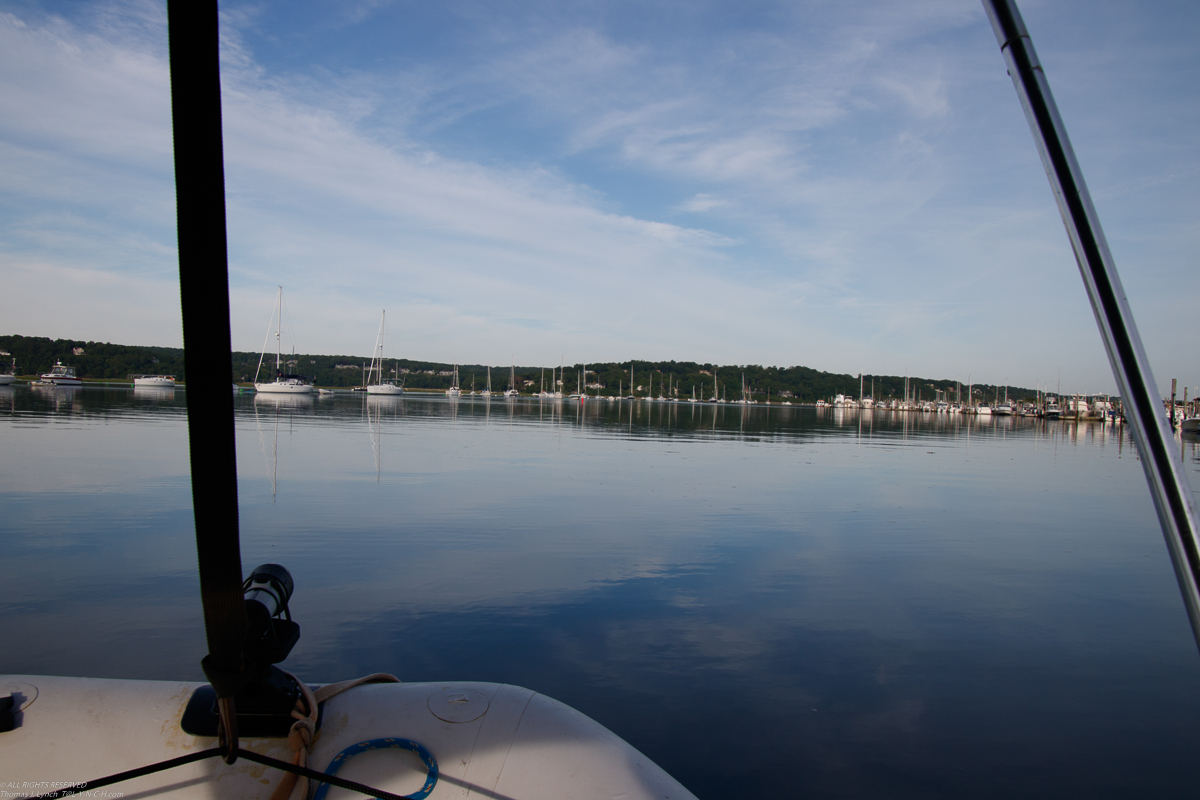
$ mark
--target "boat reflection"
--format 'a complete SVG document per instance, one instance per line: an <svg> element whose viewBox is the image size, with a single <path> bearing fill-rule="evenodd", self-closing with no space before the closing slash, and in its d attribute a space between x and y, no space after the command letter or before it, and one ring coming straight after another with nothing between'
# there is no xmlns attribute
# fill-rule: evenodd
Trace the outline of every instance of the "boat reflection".
<svg viewBox="0 0 1200 800"><path fill-rule="evenodd" d="M284 409L295 409L312 408L314 401L314 395L310 393L303 394L281 393L256 393L253 397L256 406Z"/></svg>
<svg viewBox="0 0 1200 800"><path fill-rule="evenodd" d="M83 388L79 386L66 386L36 383L31 383L30 388L35 394L52 401L56 410L64 410L70 408L76 409L81 408L79 400Z"/></svg>
<svg viewBox="0 0 1200 800"><path fill-rule="evenodd" d="M134 385L132 391L134 396L140 400L159 401L168 401L174 399L175 391L175 386L158 386Z"/></svg>

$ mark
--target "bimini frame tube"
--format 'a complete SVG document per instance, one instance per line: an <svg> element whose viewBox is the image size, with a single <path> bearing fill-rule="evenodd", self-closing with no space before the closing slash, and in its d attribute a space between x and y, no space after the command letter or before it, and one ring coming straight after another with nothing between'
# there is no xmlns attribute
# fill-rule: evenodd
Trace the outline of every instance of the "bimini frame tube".
<svg viewBox="0 0 1200 800"><path fill-rule="evenodd" d="M1196 640L1200 646L1200 545L1196 508L1180 454L1172 445L1173 438L1153 376L1098 218L1041 65L1014 0L983 0L1039 151L1068 233L1122 399L1126 418L1130 422Z"/></svg>
<svg viewBox="0 0 1200 800"><path fill-rule="evenodd" d="M219 66L218 12L216 0L170 0L167 7L174 152L181 307L186 377L190 460L201 594L209 651L201 665L217 693L227 763L236 761L238 743L233 695L248 677L242 652L245 626L240 555L234 411L231 389L231 348Z"/></svg>

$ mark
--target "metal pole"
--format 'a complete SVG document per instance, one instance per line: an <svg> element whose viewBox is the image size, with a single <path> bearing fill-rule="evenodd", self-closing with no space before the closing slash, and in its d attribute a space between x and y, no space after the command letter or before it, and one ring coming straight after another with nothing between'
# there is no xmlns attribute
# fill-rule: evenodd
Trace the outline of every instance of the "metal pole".
<svg viewBox="0 0 1200 800"><path fill-rule="evenodd" d="M218 694L226 762L235 762L238 744L233 695L245 677L242 655L245 621L240 557L233 398L225 383L231 379L231 349L218 48L217 2L171 0L167 8L175 167L178 246L191 474L201 593L209 651L201 666Z"/></svg>
<svg viewBox="0 0 1200 800"><path fill-rule="evenodd" d="M1200 543L1196 509L1181 457L1172 445L1173 436L1162 413L1162 402L1098 218L1041 65L1014 0L983 0L1039 151L1079 267L1138 448L1196 641L1200 646Z"/></svg>
<svg viewBox="0 0 1200 800"><path fill-rule="evenodd" d="M1172 431L1176 428L1175 411L1177 388L1177 378L1172 378L1171 387L1170 408L1168 413L1168 417Z"/></svg>

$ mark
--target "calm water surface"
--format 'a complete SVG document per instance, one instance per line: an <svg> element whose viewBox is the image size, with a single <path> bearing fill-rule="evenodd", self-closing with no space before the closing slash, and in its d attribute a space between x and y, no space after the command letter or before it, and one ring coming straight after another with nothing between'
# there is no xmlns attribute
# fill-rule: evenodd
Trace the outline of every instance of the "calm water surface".
<svg viewBox="0 0 1200 800"><path fill-rule="evenodd" d="M246 397L236 401L243 566L277 560L296 577L293 611L304 633L286 667L315 683L389 670L407 680L472 679L520 684L564 701L599 720L666 768L701 798L803 795L817 797L1192 797L1200 781L1200 664L1136 454L1126 434L1103 426L878 414L866 417L800 408L517 401L408 396L397 400L345 396L287 404ZM165 394L90 388L43 393L22 387L0 391L0 528L4 549L0 602L0 672L198 680L205 647L196 573L183 390ZM1200 485L1197 443L1181 441L1194 485Z"/></svg>

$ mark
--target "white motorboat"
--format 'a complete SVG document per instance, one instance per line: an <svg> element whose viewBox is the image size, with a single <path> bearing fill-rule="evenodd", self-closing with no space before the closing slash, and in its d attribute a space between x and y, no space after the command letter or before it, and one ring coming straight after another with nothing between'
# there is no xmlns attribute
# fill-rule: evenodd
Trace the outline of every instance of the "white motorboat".
<svg viewBox="0 0 1200 800"><path fill-rule="evenodd" d="M401 395L404 391L402 383L397 380L384 380L383 375L383 348L385 331L386 309L381 313L381 321L371 364L368 370L366 381L366 391L368 395L386 395L390 396ZM374 377L376 383L371 382Z"/></svg>
<svg viewBox="0 0 1200 800"><path fill-rule="evenodd" d="M267 339L264 340L264 347L255 377L254 386L257 392L273 394L313 394L314 388L310 378L296 374L285 374L282 370L281 346L282 286L280 286L277 297L277 302L268 326ZM259 382L259 376L266 351L266 343L270 336L271 321L275 323L275 336L277 344L276 357L275 380L268 382Z"/></svg>
<svg viewBox="0 0 1200 800"><path fill-rule="evenodd" d="M36 383L44 386L49 385L69 387L77 387L82 386L82 380L76 376L74 367L63 365L59 359L50 372L40 375L39 379Z"/></svg>
<svg viewBox="0 0 1200 800"><path fill-rule="evenodd" d="M135 375L133 378L133 386L136 388L174 388L176 384L174 376L168 375Z"/></svg>

